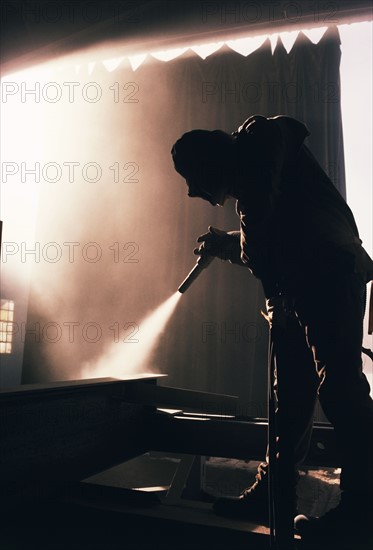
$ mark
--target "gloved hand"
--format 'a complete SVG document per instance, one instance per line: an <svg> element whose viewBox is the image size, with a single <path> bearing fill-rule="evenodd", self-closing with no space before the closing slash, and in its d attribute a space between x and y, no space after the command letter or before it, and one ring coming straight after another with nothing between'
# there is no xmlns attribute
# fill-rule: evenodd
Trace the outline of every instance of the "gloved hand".
<svg viewBox="0 0 373 550"><path fill-rule="evenodd" d="M202 243L199 247L194 250L194 254L199 255L205 255L217 257L224 261L228 260L238 264L243 265L241 258L240 233L239 231L226 232L213 227L209 225L208 232L198 237L197 242Z"/></svg>

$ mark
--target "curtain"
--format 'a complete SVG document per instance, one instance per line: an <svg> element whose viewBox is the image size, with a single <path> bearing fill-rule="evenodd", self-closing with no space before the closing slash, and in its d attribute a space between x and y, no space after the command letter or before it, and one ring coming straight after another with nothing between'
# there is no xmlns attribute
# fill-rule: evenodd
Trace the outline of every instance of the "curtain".
<svg viewBox="0 0 373 550"><path fill-rule="evenodd" d="M103 176L96 182L88 181L79 174L73 184L65 180L42 186L37 234L40 242L79 242L73 263L65 254L58 263L41 261L34 270L28 325L56 323L62 328L61 339L52 342L42 334L37 342L34 333L26 334L23 382L97 376L97 370L83 370L82 365L92 364L113 346L113 327L117 322L120 327L133 323L139 328L138 343L116 342L117 349L123 349L123 373L131 370L129 346L141 346L141 320L174 292L195 263L193 252L196 239L210 225L227 230L239 228L234 202L223 208L214 208L200 200L187 198L187 189L182 179L173 169L170 153L172 145L183 133L196 128L234 130L250 115L257 114L268 116L283 114L296 117L307 125L311 133L307 143L343 195L345 191L342 128L339 95L340 42L337 28L329 28L317 45L300 33L289 54L280 41L272 55L270 40L246 58L226 46L204 60L188 52L168 63L148 59L136 72L122 65L112 74L99 65L92 74L79 74L79 83L96 82L104 92L101 102L92 103L81 101L60 103L50 114L49 155L60 162L76 159L82 165L93 160L102 167ZM192 389L239 395L243 414L266 416L267 351L268 329L260 311L265 305L260 283L245 269L215 260L180 300L166 328L156 341L143 369L169 374L164 384ZM97 242L102 252L100 261L92 262L79 256L86 243ZM136 262L115 261L114 243L132 253ZM82 330L91 322L102 328L100 338L96 341ZM121 182L114 181L115 161L121 168ZM67 126L70 131L62 144L61 135ZM60 78L77 80L77 76L66 73ZM71 323L78 323L71 340Z"/></svg>

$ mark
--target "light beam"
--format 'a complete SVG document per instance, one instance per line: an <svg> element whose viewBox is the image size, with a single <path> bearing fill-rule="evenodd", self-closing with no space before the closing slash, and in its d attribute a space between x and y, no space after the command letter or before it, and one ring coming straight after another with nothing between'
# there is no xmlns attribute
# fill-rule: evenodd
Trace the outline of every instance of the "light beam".
<svg viewBox="0 0 373 550"><path fill-rule="evenodd" d="M171 317L182 294L176 292L171 296L143 320L139 324L139 330L129 338L113 344L96 362L92 363L88 362L83 365L82 378L90 378L109 377L120 378L124 375L133 374L141 372L148 372L153 370L151 365L149 365L149 360L160 337L164 331L168 322Z"/></svg>

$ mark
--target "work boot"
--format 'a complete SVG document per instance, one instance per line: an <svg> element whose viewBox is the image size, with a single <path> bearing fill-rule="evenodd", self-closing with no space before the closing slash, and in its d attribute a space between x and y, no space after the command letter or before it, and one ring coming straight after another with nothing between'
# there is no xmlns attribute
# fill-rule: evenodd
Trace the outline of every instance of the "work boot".
<svg viewBox="0 0 373 550"><path fill-rule="evenodd" d="M305 543L309 542L328 543L328 548L349 548L373 548L373 526L372 522L373 514L373 507L371 499L363 495L342 493L341 501L337 507L330 510L322 517L307 517L303 515L299 515L295 518L294 525L296 533L300 535Z"/></svg>
<svg viewBox="0 0 373 550"><path fill-rule="evenodd" d="M234 497L221 497L217 498L213 506L214 512L219 515L241 519L258 521L267 524L269 520L268 489L268 464L261 462L256 475L256 480L253 485L241 492L240 496Z"/></svg>

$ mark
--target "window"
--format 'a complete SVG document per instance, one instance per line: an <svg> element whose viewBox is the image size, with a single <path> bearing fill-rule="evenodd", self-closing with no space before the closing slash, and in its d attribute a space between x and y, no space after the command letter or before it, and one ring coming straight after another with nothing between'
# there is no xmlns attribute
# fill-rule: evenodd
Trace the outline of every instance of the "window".
<svg viewBox="0 0 373 550"><path fill-rule="evenodd" d="M14 324L13 320L14 318L14 302L11 300L1 299L0 318L0 354L10 354L12 351L13 326Z"/></svg>

